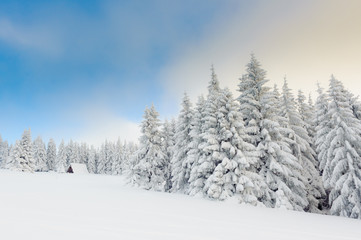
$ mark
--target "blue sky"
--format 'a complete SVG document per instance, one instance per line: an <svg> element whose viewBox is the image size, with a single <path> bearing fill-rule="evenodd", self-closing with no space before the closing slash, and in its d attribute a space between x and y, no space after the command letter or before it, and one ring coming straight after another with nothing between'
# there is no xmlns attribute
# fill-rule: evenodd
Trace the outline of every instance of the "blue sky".
<svg viewBox="0 0 361 240"><path fill-rule="evenodd" d="M24 129L31 127L34 137L40 135L47 141L51 136L58 142L63 138L67 140L71 139L98 144L106 138L113 140L118 136L124 139L136 140L139 135L138 127L145 107L154 103L163 118L175 116L179 109L179 103L183 92L187 91L193 100L204 91L209 78L209 67L213 63L223 86L227 86L234 90L252 51L258 56L274 82L281 82L285 74L289 77L290 86L296 88L303 79L327 81L331 73L345 77L351 87L359 75L356 56L360 56L359 41L361 34L347 36L359 28L356 20L355 28L343 27L350 26L349 18L359 15L349 10L358 8L349 4L348 8L340 7L336 0L294 1L279 0L269 1L221 1L217 0L199 1L12 1L1 0L0 5L0 101L1 110L0 135L11 142L20 137ZM343 40L337 39L326 45L322 41L326 38L332 39L335 29L325 28L341 17L334 17L335 9L345 19L336 30L352 39L354 50L341 53L333 49L343 49ZM339 70L340 61L345 65L345 59L351 63ZM314 85L305 87L306 92L314 89ZM336 56L343 56L339 61Z"/></svg>
<svg viewBox="0 0 361 240"><path fill-rule="evenodd" d="M165 89L159 81L159 71L165 63L169 61L177 50L190 41L197 41L202 35L203 29L223 12L232 11L232 5L240 5L235 3L226 6L220 1L135 1L88 1L0 1L0 8L0 94L0 103L3 115L0 121L0 131L3 137L12 141L19 137L25 128L32 127L33 135L39 134L46 138L76 138L86 118L98 114L108 114L131 121L140 122L145 106L154 103L163 114L171 116L176 113L177 107L162 109L162 103ZM169 98L167 102L177 103L179 99Z"/></svg>

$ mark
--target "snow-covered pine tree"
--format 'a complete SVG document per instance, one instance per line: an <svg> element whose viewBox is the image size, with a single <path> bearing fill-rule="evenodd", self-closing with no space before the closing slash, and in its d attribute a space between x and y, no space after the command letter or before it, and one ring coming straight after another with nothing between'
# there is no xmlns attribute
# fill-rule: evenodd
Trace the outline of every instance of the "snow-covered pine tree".
<svg viewBox="0 0 361 240"><path fill-rule="evenodd" d="M0 135L0 168L5 168L6 162L9 155L9 146L7 141L3 141Z"/></svg>
<svg viewBox="0 0 361 240"><path fill-rule="evenodd" d="M83 163L81 162L81 158L80 154L81 152L80 150L80 146L78 142L74 142L73 149L73 154L74 152L73 156L74 160L72 161L75 163Z"/></svg>
<svg viewBox="0 0 361 240"><path fill-rule="evenodd" d="M163 151L166 155L166 162L171 163L171 160L173 157L174 150L175 140L176 124L174 119L170 120L172 121L170 122L166 119L163 124L162 134L163 136L163 142L162 140L163 147ZM172 183L171 178L169 178L166 185L165 190L168 191L172 188ZM169 171L168 176L171 176L172 167L173 166L169 165Z"/></svg>
<svg viewBox="0 0 361 240"><path fill-rule="evenodd" d="M225 89L220 92L218 100L220 105L217 115L217 121L220 128L218 133L221 151L219 152L221 161L216 167L214 171L206 181L205 188L209 197L222 200L232 196L237 193L241 203L246 203L258 206L259 200L263 195L263 191L267 191L267 186L261 177L257 174L255 165L259 158L254 145L244 141L247 136L244 131L244 124L239 110L239 106L228 89Z"/></svg>
<svg viewBox="0 0 361 240"><path fill-rule="evenodd" d="M9 156L6 161L5 168L13 171L21 171L20 158L20 157L22 154L22 150L19 139L18 139L12 148L11 148Z"/></svg>
<svg viewBox="0 0 361 240"><path fill-rule="evenodd" d="M11 154L7 162L6 167L8 169L19 171L28 172L34 172L35 167L34 162L32 148L32 144L30 128L29 130L25 130L22 136L21 140L17 141L15 145L12 149Z"/></svg>
<svg viewBox="0 0 361 240"><path fill-rule="evenodd" d="M327 153L329 147L326 138L327 134L331 131L330 120L327 115L328 111L328 106L329 98L327 94L323 92L323 90L318 83L318 97L316 101L316 116L315 120L316 130L315 143L316 147L316 151L318 159L319 169L322 175L328 160Z"/></svg>
<svg viewBox="0 0 361 240"><path fill-rule="evenodd" d="M206 102L203 96L204 95L202 95L198 97L198 99L194 113L192 123L192 128L189 134L191 138L190 147L186 160L186 165L191 166L190 169L191 169L190 178L188 181L190 183L193 179L193 178L198 176L194 170L193 172L194 164L198 163L199 158L201 154L201 152L199 148L199 144L200 144L202 139L201 136L202 131L202 127L204 124L205 119L204 114L205 102ZM190 194L191 189L189 186L187 190L186 188L186 194Z"/></svg>
<svg viewBox="0 0 361 240"><path fill-rule="evenodd" d="M192 128L192 124L193 114L192 105L189 98L185 92L182 103L182 109L178 117L176 128L175 139L174 154L171 160L172 172L172 192L184 192L188 187L188 182L190 175L191 170L191 166L187 164L186 159L188 155L191 148L190 144L191 140L190 132Z"/></svg>
<svg viewBox="0 0 361 240"><path fill-rule="evenodd" d="M293 154L298 160L302 167L300 172L300 176L304 176L300 179L306 187L307 195L307 199L309 204L305 210L312 212L319 212L320 203L322 198L325 198L325 193L318 169L316 169L317 164L316 155L311 146L312 142L311 138L308 134L307 129L311 125L303 121L301 116L297 109L297 104L285 78L284 82L281 100L280 111L280 115L286 120L283 127L287 128L291 130L287 135L295 142L290 144ZM301 103L305 100L302 93L299 93L299 99ZM301 104L300 108L304 114L308 112L304 109L307 107Z"/></svg>
<svg viewBox="0 0 361 240"><path fill-rule="evenodd" d="M55 170L55 171L60 173L64 173L66 169L67 166L68 168L67 159L67 151L64 142L64 140L62 140L59 146L58 153L56 159L55 166L54 164Z"/></svg>
<svg viewBox="0 0 361 240"><path fill-rule="evenodd" d="M68 144L67 144L65 148L66 154L66 166L70 166L71 163L78 163L78 158L77 145L72 141L74 140L70 140Z"/></svg>
<svg viewBox="0 0 361 240"><path fill-rule="evenodd" d="M168 173L169 163L166 162L166 156L162 149L160 126L160 121L158 118L159 115L153 104L150 109L146 108L141 127L141 134L139 148L132 161L133 166L131 170L131 181L132 183L145 189L150 189L158 191L165 191L165 187L168 179L169 179Z"/></svg>
<svg viewBox="0 0 361 240"><path fill-rule="evenodd" d="M288 141L282 133L287 132L287 129L283 129L278 123L279 117L277 114L277 108L276 99L274 93L269 91L269 88L262 86L265 82L260 85L260 106L262 117L261 115L260 128L260 141L257 147L261 157L261 164L262 162L260 173L269 187L269 191L265 192L262 198L262 202L267 206L291 209L301 211L309 204L306 198L306 193L304 184L299 180L303 178L300 174L302 167L297 161L296 157L292 155L292 151Z"/></svg>
<svg viewBox="0 0 361 240"><path fill-rule="evenodd" d="M312 102L311 96L310 95L307 104L306 101L306 97L300 89L298 92L297 100L297 104L298 112L304 124L304 127L306 130L310 139L310 143L311 147L314 146L315 128L314 120L315 118L315 113Z"/></svg>
<svg viewBox="0 0 361 240"><path fill-rule="evenodd" d="M91 146L89 152L89 156L87 166L87 170L88 168L89 173L97 173L96 167L97 157L96 148L95 150L94 146Z"/></svg>
<svg viewBox="0 0 361 240"><path fill-rule="evenodd" d="M245 125L245 131L250 137L248 141L257 147L260 140L260 123L262 116L260 106L260 99L262 87L267 80L265 79L266 71L261 68L260 62L259 62L252 53L250 62L247 65L246 74L239 78L240 82L238 86L241 94L238 98L240 105L240 109Z"/></svg>
<svg viewBox="0 0 361 240"><path fill-rule="evenodd" d="M47 163L47 158L46 147L41 137L39 136L34 140L33 145L33 156L34 160L35 168L34 170L40 172L45 172L49 171L49 169Z"/></svg>
<svg viewBox="0 0 361 240"><path fill-rule="evenodd" d="M311 92L308 97L308 106L310 113L310 118L313 118L310 120L308 120L311 125L309 132L309 135L312 136L312 144L311 146L316 154L316 160L317 162L316 169L320 170L319 169L319 164L318 157L316 149L316 125L317 127L316 118L317 118L316 113L316 107L312 99Z"/></svg>
<svg viewBox="0 0 361 240"><path fill-rule="evenodd" d="M207 190L205 186L206 181L209 177L214 171L215 167L221 162L220 150L220 144L218 138L219 128L217 120L217 112L220 107L218 99L220 92L219 82L212 66L211 71L211 80L208 87L208 94L207 99L205 103L201 127L200 142L198 147L200 151L200 155L196 162L194 162L191 171L189 180L190 184L190 188L189 193L192 195L202 195L206 194Z"/></svg>
<svg viewBox="0 0 361 240"><path fill-rule="evenodd" d="M323 178L326 188L330 191L329 198L329 203L331 207L330 212L332 215L336 215L354 218L361 219L361 130L361 121L354 116L347 94L341 82L337 80L332 75L330 82L329 94L330 98L327 115L330 120L331 131L327 135L325 140L328 142L327 161L323 170Z"/></svg>
<svg viewBox="0 0 361 240"><path fill-rule="evenodd" d="M127 141L124 141L123 145L123 149L121 157L122 167L122 174L125 174L123 175L128 176L130 173L131 164L131 160L133 156L134 153L131 151L129 145Z"/></svg>
<svg viewBox="0 0 361 240"><path fill-rule="evenodd" d="M123 167L125 175L127 176L130 182L133 182L134 171L133 171L135 166L138 164L138 160L139 160L137 157L138 149L139 151L138 145L132 142L125 142L124 144L124 148L125 150L122 157L124 160L123 159L124 164Z"/></svg>
<svg viewBox="0 0 361 240"><path fill-rule="evenodd" d="M79 163L87 164L89 157L89 149L87 144L83 142L84 143L81 143L78 149Z"/></svg>
<svg viewBox="0 0 361 240"><path fill-rule="evenodd" d="M114 146L113 158L112 169L112 175L120 175L122 172L122 152L124 151L123 146L120 140L119 138Z"/></svg>
<svg viewBox="0 0 361 240"><path fill-rule="evenodd" d="M107 172L107 168L106 170L107 162L106 164L107 158L107 153L108 153L107 149L107 145L108 145L107 141L101 145L100 149L99 156L97 164L97 173L100 174L106 174Z"/></svg>
<svg viewBox="0 0 361 240"><path fill-rule="evenodd" d="M106 158L105 163L105 174L111 175L112 174L114 159L115 158L114 153L114 144L111 142L107 141L105 145Z"/></svg>
<svg viewBox="0 0 361 240"><path fill-rule="evenodd" d="M302 177L299 173L301 166L292 154L288 140L284 138L283 134L288 129L283 129L279 124L278 106L276 102L276 95L269 88L264 86L266 82L266 71L262 69L258 60L252 54L250 63L247 66L247 73L240 79L239 90L241 94L238 99L245 124L245 133L249 135L249 142L256 146L260 155L260 159L258 165L260 175L263 177L269 188L260 199L267 206L282 206L298 210L303 210L307 205L305 186L300 180Z"/></svg>
<svg viewBox="0 0 361 240"><path fill-rule="evenodd" d="M55 170L56 157L57 153L56 145L55 141L51 138L48 143L47 150L47 161L48 169L51 170Z"/></svg>

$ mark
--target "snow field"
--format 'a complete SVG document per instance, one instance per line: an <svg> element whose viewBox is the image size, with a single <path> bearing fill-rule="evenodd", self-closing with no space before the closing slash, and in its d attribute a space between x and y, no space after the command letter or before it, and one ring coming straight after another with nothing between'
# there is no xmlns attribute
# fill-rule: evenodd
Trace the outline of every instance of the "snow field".
<svg viewBox="0 0 361 240"><path fill-rule="evenodd" d="M49 173L23 173L0 170L0 239L158 239L228 239L275 239L279 240L302 239L328 239L359 240L361 236L361 221L347 218L320 215L276 209L260 208L242 205L231 200L227 202L210 201L179 194L173 194L147 191L126 186L123 179L118 176L94 175L80 175Z"/></svg>

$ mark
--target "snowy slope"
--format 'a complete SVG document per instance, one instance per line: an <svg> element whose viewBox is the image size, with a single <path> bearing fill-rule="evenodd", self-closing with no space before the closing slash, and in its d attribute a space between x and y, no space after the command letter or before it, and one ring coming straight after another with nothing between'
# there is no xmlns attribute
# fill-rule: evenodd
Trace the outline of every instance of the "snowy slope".
<svg viewBox="0 0 361 240"><path fill-rule="evenodd" d="M276 209L257 208L248 206L244 206L231 202L223 203L204 200L181 195L146 191L125 186L123 179L115 176L62 174L50 173L22 173L0 170L0 239L158 239L204 239L208 240L215 239L309 239L326 240L341 239L347 240L356 239L361 239L361 221L344 218L309 214Z"/></svg>

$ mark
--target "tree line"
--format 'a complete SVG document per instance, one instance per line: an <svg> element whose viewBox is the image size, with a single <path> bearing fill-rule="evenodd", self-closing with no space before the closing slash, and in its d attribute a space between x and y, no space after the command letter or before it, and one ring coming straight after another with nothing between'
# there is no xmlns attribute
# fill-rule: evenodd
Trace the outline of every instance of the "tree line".
<svg viewBox="0 0 361 240"><path fill-rule="evenodd" d="M240 203L277 208L284 208L293 210L336 215L361 219L361 104L353 94L344 88L343 83L331 76L327 92L318 85L318 96L315 104L300 91L294 96L285 78L281 91L275 86L271 88L267 86L266 72L261 66L260 62L252 55L246 67L246 72L239 80L238 88L239 96L235 99L229 89L221 88L213 67L206 97L200 96L194 107L185 93L182 103L182 108L176 120L161 122L154 106L146 108L141 125L141 135L138 145L133 144L105 142L100 148L89 147L84 143L80 145L71 141L66 147L62 141L57 150L53 140L49 141L47 149L40 138L31 143L30 131L25 131L21 140L17 141L14 146L8 147L6 142L0 141L0 159L4 168L25 171L43 171L54 170L61 172L72 162L86 163L90 172L104 174L124 174L131 184L150 190L169 192L176 192L218 200L225 200L232 197L237 198Z"/></svg>

